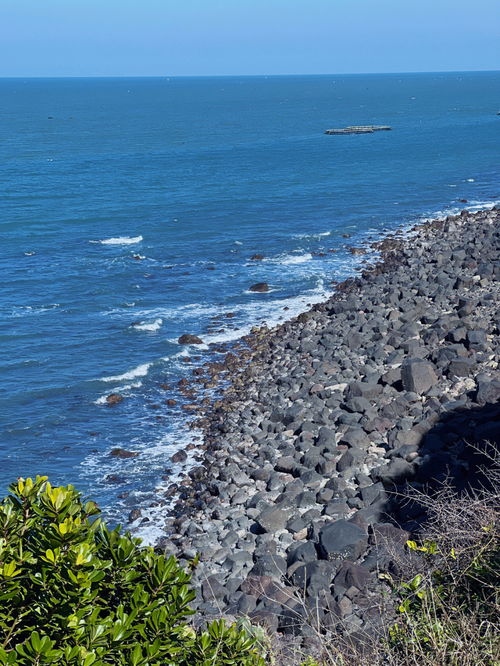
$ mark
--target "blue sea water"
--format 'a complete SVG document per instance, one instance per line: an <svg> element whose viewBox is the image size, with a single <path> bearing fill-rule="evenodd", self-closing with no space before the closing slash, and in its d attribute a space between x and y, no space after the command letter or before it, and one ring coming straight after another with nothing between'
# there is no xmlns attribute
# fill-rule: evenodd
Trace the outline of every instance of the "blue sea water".
<svg viewBox="0 0 500 666"><path fill-rule="evenodd" d="M132 507L151 504L176 471L168 459L178 447L194 440L182 410L163 404L176 393L159 388L162 383L174 384L193 369L181 356L205 356L204 349L181 349L175 340L183 333L199 334L207 343L236 339L259 322L277 323L329 295L332 281L349 276L363 258L352 256L347 247L422 218L462 208L488 206L499 199L500 72L358 76L112 79L0 79L0 229L1 233L0 346L0 489L20 475L48 474L53 482L72 483L97 500L112 520L123 520ZM354 124L389 124L393 131L353 136L325 136L324 129ZM122 460L109 455L116 446L139 452L138 457ZM267 295L248 292L249 285L266 280L272 287ZM113 390L125 395L123 403L111 408L103 402ZM141 528L146 539L155 537L151 522ZM213 323L212 318L230 311L236 316ZM248 260L255 252L266 255L262 262Z"/></svg>

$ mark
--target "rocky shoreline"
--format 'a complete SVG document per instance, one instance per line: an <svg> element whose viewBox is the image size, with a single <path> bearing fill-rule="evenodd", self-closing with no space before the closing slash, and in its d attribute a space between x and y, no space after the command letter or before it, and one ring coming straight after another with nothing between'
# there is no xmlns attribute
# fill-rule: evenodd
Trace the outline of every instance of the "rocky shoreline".
<svg viewBox="0 0 500 666"><path fill-rule="evenodd" d="M196 380L210 387L219 373L230 381L222 396L195 425L205 432L198 464L184 481L169 488L167 495L177 496L161 546L187 563L200 552L195 578L198 594L194 607L204 619L215 614L244 615L312 651L318 634L311 627L310 616L314 616L324 632L342 632L354 637L375 631L383 621L384 592L378 575L397 566L398 552L424 519L421 507L396 501L406 483L421 489L430 481L449 478L460 488L474 479L476 461L470 443L498 440L500 428L498 402L500 395L498 332L500 211L496 208L475 213L466 212L416 226L406 238L391 236L374 245L382 260L339 286L333 298L273 330L258 330L244 340L239 354L227 354L225 363L206 368Z"/></svg>

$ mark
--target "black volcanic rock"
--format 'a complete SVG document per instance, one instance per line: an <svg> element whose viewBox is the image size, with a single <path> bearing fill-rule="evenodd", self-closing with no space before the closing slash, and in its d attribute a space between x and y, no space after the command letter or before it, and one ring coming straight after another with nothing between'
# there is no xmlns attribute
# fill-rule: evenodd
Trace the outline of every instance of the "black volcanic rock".
<svg viewBox="0 0 500 666"><path fill-rule="evenodd" d="M425 393L438 382L438 378L431 363L419 358L406 359L403 364L401 370L402 383L405 390L421 394Z"/></svg>
<svg viewBox="0 0 500 666"><path fill-rule="evenodd" d="M182 345L193 345L204 344L202 339L197 336L189 334L184 334L178 338L178 343Z"/></svg>
<svg viewBox="0 0 500 666"><path fill-rule="evenodd" d="M332 561L348 559L351 560L356 560L362 553L367 544L367 536L363 529L345 520L339 520L328 524L322 528L319 534L319 549L321 556L325 559Z"/></svg>
<svg viewBox="0 0 500 666"><path fill-rule="evenodd" d="M269 287L268 283L264 282L259 282L261 283L256 283L252 285L249 287L249 291L261 293L269 291Z"/></svg>

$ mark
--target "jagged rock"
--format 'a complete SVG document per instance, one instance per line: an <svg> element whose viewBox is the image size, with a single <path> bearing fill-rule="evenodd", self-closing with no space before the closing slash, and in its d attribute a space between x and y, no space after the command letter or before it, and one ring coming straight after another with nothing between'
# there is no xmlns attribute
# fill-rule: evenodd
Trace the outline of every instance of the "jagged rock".
<svg viewBox="0 0 500 666"><path fill-rule="evenodd" d="M469 330L467 333L467 340L470 347L475 348L481 348L486 345L487 341L486 331L482 330Z"/></svg>
<svg viewBox="0 0 500 666"><path fill-rule="evenodd" d="M292 576L292 580L295 586L300 590L306 590L308 595L313 597L317 597L320 591L328 588L335 576L341 564L341 561L336 561L314 560L315 561L305 563L297 567Z"/></svg>
<svg viewBox="0 0 500 666"><path fill-rule="evenodd" d="M250 575L260 577L266 576L274 579L279 578L285 574L287 569L286 561L282 557L275 555L265 555L258 558L250 572Z"/></svg>
<svg viewBox="0 0 500 666"><path fill-rule="evenodd" d="M366 547L367 543L367 536L363 529L343 519L328 524L319 531L319 549L322 556L326 559L331 561L348 559L355 560L360 556Z"/></svg>
<svg viewBox="0 0 500 666"><path fill-rule="evenodd" d="M295 460L293 456L286 456L279 458L276 462L275 466L275 470L279 472L292 473L294 469L295 469L297 465L297 461Z"/></svg>
<svg viewBox="0 0 500 666"><path fill-rule="evenodd" d="M387 496L382 483L376 483L365 487L360 490L360 494L364 504L368 506L376 502L385 500Z"/></svg>
<svg viewBox="0 0 500 666"><path fill-rule="evenodd" d="M249 291L263 293L263 292L267 292L269 291L269 287L268 283L264 282L259 282L261 283L256 283L252 285L249 287Z"/></svg>
<svg viewBox="0 0 500 666"><path fill-rule="evenodd" d="M380 394L382 390L382 386L378 384L374 383L360 382L354 382L349 384L348 391L348 397L353 398L359 397L368 400L373 400Z"/></svg>
<svg viewBox="0 0 500 666"><path fill-rule="evenodd" d="M286 524L291 514L291 509L287 509L276 507L273 507L266 509L257 517L256 522L264 532L273 533L285 529Z"/></svg>
<svg viewBox="0 0 500 666"><path fill-rule="evenodd" d="M267 591L273 583L273 578L269 576L263 575L264 576L254 575L250 574L242 584L241 587L242 592L249 595L254 595L259 598L265 595Z"/></svg>
<svg viewBox="0 0 500 666"><path fill-rule="evenodd" d="M122 448L115 448L111 450L110 455L113 457L124 459L136 457L140 454L137 452L130 451Z"/></svg>
<svg viewBox="0 0 500 666"><path fill-rule="evenodd" d="M447 373L450 376L461 377L465 377L469 376L473 372L476 367L476 363L473 359L465 358L457 358L449 362Z"/></svg>
<svg viewBox="0 0 500 666"><path fill-rule="evenodd" d="M347 430L342 436L340 440L340 444L348 444L350 447L360 449L365 449L372 443L362 428L356 427L352 427Z"/></svg>
<svg viewBox="0 0 500 666"><path fill-rule="evenodd" d="M134 522L139 519L142 515L142 511L140 509L136 508L132 510L131 510L128 516L128 522Z"/></svg>
<svg viewBox="0 0 500 666"><path fill-rule="evenodd" d="M488 403L494 403L500 400L500 380L493 380L491 381L482 379L477 382L477 387L476 400L479 405L484 405Z"/></svg>
<svg viewBox="0 0 500 666"><path fill-rule="evenodd" d="M111 393L113 394L109 394L106 398L106 402L108 406L113 406L117 404L118 404L124 400L123 396L117 393Z"/></svg>
<svg viewBox="0 0 500 666"><path fill-rule="evenodd" d="M170 459L173 463L181 463L186 461L187 459L187 453L183 450L179 450L172 455Z"/></svg>
<svg viewBox="0 0 500 666"><path fill-rule="evenodd" d="M225 588L217 578L215 575L211 575L204 580L201 586L202 596L204 600L209 602L216 601L222 601L227 593Z"/></svg>
<svg viewBox="0 0 500 666"><path fill-rule="evenodd" d="M308 541L301 544L293 550L290 551L288 555L288 564L289 566L297 562L309 562L317 560L317 553L315 545L312 541Z"/></svg>
<svg viewBox="0 0 500 666"><path fill-rule="evenodd" d="M349 561L346 561L342 563L341 567L334 580L334 585L337 590L340 586L346 590L353 586L362 591L366 586L370 578L369 572L364 568Z"/></svg>
<svg viewBox="0 0 500 666"><path fill-rule="evenodd" d="M401 368L401 375L403 386L406 391L416 392L419 396L427 391L438 382L438 378L431 363L419 358L412 358L404 361Z"/></svg>
<svg viewBox="0 0 500 666"><path fill-rule="evenodd" d="M380 481L386 484L397 484L414 476L415 472L415 465L400 458L395 458L390 464L381 466L372 471L372 478L376 481Z"/></svg>
<svg viewBox="0 0 500 666"><path fill-rule="evenodd" d="M237 610L238 614L245 616L255 610L257 603L257 597L251 595L243 594L239 599L237 603Z"/></svg>
<svg viewBox="0 0 500 666"><path fill-rule="evenodd" d="M189 334L182 334L178 339L178 343L182 345L195 345L204 344L202 339L197 336Z"/></svg>

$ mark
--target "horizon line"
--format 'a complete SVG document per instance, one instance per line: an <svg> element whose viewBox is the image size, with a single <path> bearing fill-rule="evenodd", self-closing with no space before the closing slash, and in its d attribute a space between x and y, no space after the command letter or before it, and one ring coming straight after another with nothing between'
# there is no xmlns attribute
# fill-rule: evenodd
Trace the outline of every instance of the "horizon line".
<svg viewBox="0 0 500 666"><path fill-rule="evenodd" d="M148 79L221 78L263 78L286 77L303 77L346 76L398 75L419 74L456 74L479 73L493 73L500 72L500 69L471 69L469 70L424 70L420 71L414 70L409 71L379 72L342 72L320 73L280 73L268 74L264 73L248 74L144 74L129 75L127 74L85 75L0 75L0 79L143 79L148 78Z"/></svg>

